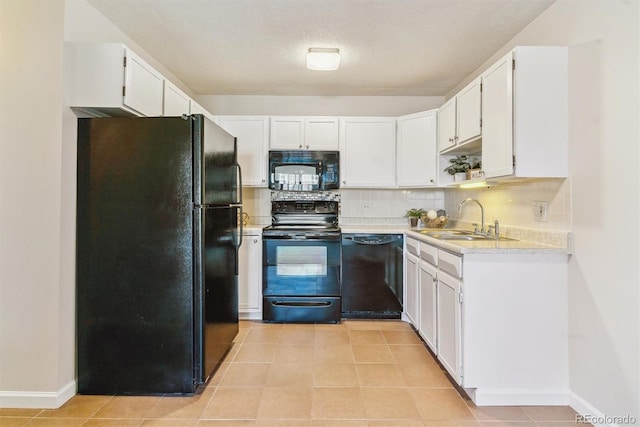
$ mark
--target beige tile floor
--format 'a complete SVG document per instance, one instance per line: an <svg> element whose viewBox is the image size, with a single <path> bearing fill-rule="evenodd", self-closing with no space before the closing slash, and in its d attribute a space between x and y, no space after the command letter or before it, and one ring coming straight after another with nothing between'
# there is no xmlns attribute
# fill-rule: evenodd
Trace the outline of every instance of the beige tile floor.
<svg viewBox="0 0 640 427"><path fill-rule="evenodd" d="M460 395L414 331L407 323L396 321L350 320L337 325L271 324L243 321L233 347L208 385L201 394L190 397L157 396L150 397L97 396L77 395L58 410L24 409L0 409L0 426L165 426L190 427L194 426L325 427L415 427L560 427L575 424L575 411L568 407L475 407L471 401Z"/></svg>

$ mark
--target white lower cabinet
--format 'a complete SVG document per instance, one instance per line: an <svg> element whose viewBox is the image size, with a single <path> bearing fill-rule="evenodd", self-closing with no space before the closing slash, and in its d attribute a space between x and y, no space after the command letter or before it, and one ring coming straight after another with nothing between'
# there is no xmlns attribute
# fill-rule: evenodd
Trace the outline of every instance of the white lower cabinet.
<svg viewBox="0 0 640 427"><path fill-rule="evenodd" d="M419 305L420 309L420 318L418 330L419 334L425 341L434 354L438 355L437 338L437 268L422 260L419 261L419 280L420 292L419 290L420 301Z"/></svg>
<svg viewBox="0 0 640 427"><path fill-rule="evenodd" d="M412 321L417 320L418 332L456 383L463 388L476 405L546 405L563 404L568 389L567 298L567 253L511 253L507 250L502 253L473 253L456 254L421 240L417 240L407 236L408 249L418 248L416 255L406 251L406 316ZM416 282L420 286L417 298L412 288ZM415 298L419 302L416 308L412 304Z"/></svg>
<svg viewBox="0 0 640 427"><path fill-rule="evenodd" d="M458 384L461 384L461 351L462 347L461 336L461 294L462 282L439 270L437 276L437 296L436 300L437 324L437 355L438 359Z"/></svg>
<svg viewBox="0 0 640 427"><path fill-rule="evenodd" d="M262 319L262 238L260 230L245 230L243 233L243 240L238 253L239 261L239 276L238 280L239 304L239 310L240 318L245 319Z"/></svg>
<svg viewBox="0 0 640 427"><path fill-rule="evenodd" d="M418 269L419 259L414 255L410 253L405 254L406 266L406 281L405 304L405 313L412 325L417 329L419 324L419 276Z"/></svg>

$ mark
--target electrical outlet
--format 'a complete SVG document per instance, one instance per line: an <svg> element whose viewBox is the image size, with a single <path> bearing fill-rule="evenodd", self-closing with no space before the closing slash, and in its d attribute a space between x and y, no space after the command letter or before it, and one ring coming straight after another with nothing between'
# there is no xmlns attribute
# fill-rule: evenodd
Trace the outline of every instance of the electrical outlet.
<svg viewBox="0 0 640 427"><path fill-rule="evenodd" d="M544 201L533 201L533 220L538 221L546 222L548 215L548 202Z"/></svg>

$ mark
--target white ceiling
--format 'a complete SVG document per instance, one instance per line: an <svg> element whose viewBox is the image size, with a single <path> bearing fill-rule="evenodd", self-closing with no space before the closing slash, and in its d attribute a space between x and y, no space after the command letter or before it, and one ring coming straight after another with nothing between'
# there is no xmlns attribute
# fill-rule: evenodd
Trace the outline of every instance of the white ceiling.
<svg viewBox="0 0 640 427"><path fill-rule="evenodd" d="M197 94L260 95L402 95L442 96L459 83L556 0L87 0ZM340 70L331 72L306 70L306 52L309 47L338 47L342 56Z"/></svg>

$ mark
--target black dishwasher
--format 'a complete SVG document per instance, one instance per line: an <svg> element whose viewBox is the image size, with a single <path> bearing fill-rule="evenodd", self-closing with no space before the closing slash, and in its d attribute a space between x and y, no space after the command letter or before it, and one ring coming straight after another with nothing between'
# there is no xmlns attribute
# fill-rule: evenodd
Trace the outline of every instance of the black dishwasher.
<svg viewBox="0 0 640 427"><path fill-rule="evenodd" d="M403 309L403 296L402 292L403 278L403 234L374 234L342 233L342 318L394 319L400 319Z"/></svg>

